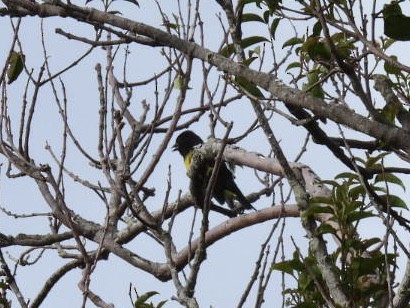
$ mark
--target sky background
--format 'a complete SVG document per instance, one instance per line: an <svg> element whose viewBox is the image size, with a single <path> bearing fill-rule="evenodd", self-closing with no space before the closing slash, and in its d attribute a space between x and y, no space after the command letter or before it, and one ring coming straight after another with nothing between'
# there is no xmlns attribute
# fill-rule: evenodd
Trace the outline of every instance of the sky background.
<svg viewBox="0 0 410 308"><path fill-rule="evenodd" d="M201 307L231 307L236 305L251 275L262 244L275 221L271 221L236 232L211 246L207 251L207 258L201 270L196 295ZM98 63L105 64L105 51L98 47L91 55L74 69L65 73L62 78L67 90L69 122L84 149L97 156L98 112L98 91L94 66ZM128 292L130 283L141 293L154 290L160 293L154 300L168 299L176 292L172 282L162 283L146 273L131 267L115 256L110 254L109 260L99 262L91 281L91 289L108 302L112 302L118 307L130 307ZM54 33L57 27L80 36L93 37L93 29L70 19L48 18L43 22L44 36L51 69L56 72L90 48L86 45L68 40ZM37 163L50 163L52 159L45 148L46 143L50 144L57 154L61 148L61 119L50 90L46 88L40 92L39 106L34 121L32 154ZM49 209L30 179L22 178L8 180L5 175L7 167L4 158L0 158L2 163L0 179L0 206L19 214L38 213L48 213ZM166 176L169 166L172 173L172 183L171 200L175 200L179 190L187 192L188 182L179 154L170 149L165 152L147 186L154 186L157 190L157 197L148 201L148 208L159 208L164 197L167 180ZM17 277L23 296L33 299L44 282L55 269L68 261L57 257L55 251L47 251L35 266L17 268ZM137 81L146 79L162 69L166 63L159 55L159 49L131 44L127 74L129 80ZM80 185L66 179L67 202L77 213L100 223L104 222L104 211L98 198ZM41 44L41 23L38 18L30 17L23 20L20 32L20 39L26 55L26 66L34 69L34 76L38 75L38 68L44 60ZM41 307L81 306L82 297L77 285L81 278L81 270L74 270L59 282ZM301 162L308 165L323 179L331 179L345 168L326 150L310 142ZM270 122L290 161L298 154L306 134L303 128L292 126L284 119L275 115ZM0 228L2 233L14 235L20 233L49 233L47 216L16 220L0 212ZM140 1L140 8L123 1L118 1L111 9L123 11L126 17L161 28L162 20L154 1ZM206 47L212 50L218 50L220 37L213 34L220 31L218 12L222 14L213 1L202 1L200 13L204 22ZM227 108L222 114L225 120L234 120L232 137L240 133L255 119L250 104L244 99L242 104ZM78 151L69 149L67 159L67 167L95 183L104 180L81 156ZM287 255L294 250L290 237L305 250L306 240L298 218L287 218L284 236ZM163 251L146 236L140 236L127 246L149 259L164 260ZM21 108L25 78L20 78L7 88L11 119L18 119ZM185 247L189 234L193 211L189 210L178 217L174 229L175 239L179 248ZM253 170L246 168L237 168L236 182L245 194L262 188L253 178ZM256 132L238 145L248 150L269 155L270 150L261 132ZM0 35L5 43L0 45L0 62L5 63L11 40L10 19L0 18ZM281 275L275 273L267 292L267 302L281 302ZM152 96L155 87L151 84L135 90L133 104L136 115L141 111L140 100ZM276 51L279 58L284 55L280 47L284 40L294 35L292 27L283 22L278 29ZM384 230L375 222L361 228L363 237L383 235ZM192 129L204 139L210 134L206 115L201 121L192 125ZM187 104L197 105L198 96L195 91L200 85L202 75L196 79L194 74ZM404 63L410 63L408 53L403 53L405 43L397 43L391 50ZM158 1L165 12L176 12L175 1ZM11 259L18 257L22 249L6 248L2 252ZM210 226L218 225L226 219L220 215L211 213ZM265 199L255 204L256 209L270 206ZM243 34L253 33L257 30L247 25ZM118 74L123 69L119 60L115 65L115 70ZM169 301L165 307L180 307L176 302ZM328 128L337 135L337 129L329 123ZM251 299L244 307L253 307L253 293ZM162 140L157 138L153 143L152 150ZM217 132L221 138L225 131L219 127ZM30 254L30 261L38 255L38 251ZM277 242L274 235L271 245L273 250ZM409 183L408 177L401 177L407 187ZM407 200L408 192L401 192L403 199ZM71 1L82 6L85 1ZM305 29L298 29L300 35L305 34ZM11 125L18 127L18 121L14 120ZM345 133L351 136L355 134L346 129ZM94 0L91 4L98 7L98 1ZM168 113L172 114L173 106L169 106ZM287 80L289 76L283 75L278 77ZM160 85L160 92L164 90L164 85ZM277 204L278 197L271 202ZM125 45L119 51L124 53Z"/></svg>

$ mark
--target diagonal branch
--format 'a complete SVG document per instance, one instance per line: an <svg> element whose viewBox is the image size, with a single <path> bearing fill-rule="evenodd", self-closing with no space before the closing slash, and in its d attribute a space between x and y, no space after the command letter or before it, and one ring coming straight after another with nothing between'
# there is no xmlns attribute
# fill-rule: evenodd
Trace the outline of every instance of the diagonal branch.
<svg viewBox="0 0 410 308"><path fill-rule="evenodd" d="M410 140L408 132L395 126L373 121L340 104L328 104L322 99L306 95L304 91L292 88L284 84L273 75L256 71L226 58L221 55L192 42L187 41L151 26L122 17L107 13L91 8L84 8L74 5L67 5L59 1L53 1L54 4L46 3L40 4L26 0L2 0L9 9L0 11L0 15L8 15L49 17L53 16L68 17L87 23L93 26L100 24L108 24L115 27L154 39L158 44L175 48L184 53L207 62L215 66L219 69L229 74L242 77L270 92L275 98L287 104L308 109L318 116L328 118L336 122L368 135L394 147L410 151Z"/></svg>

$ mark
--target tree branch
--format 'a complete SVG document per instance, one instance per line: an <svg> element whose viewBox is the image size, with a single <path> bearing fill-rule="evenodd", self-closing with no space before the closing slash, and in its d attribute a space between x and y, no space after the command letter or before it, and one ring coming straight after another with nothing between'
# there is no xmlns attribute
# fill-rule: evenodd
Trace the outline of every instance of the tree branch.
<svg viewBox="0 0 410 308"><path fill-rule="evenodd" d="M102 12L92 8L84 8L74 5L66 5L59 1L54 1L52 5L48 3L40 4L26 0L1 0L9 7L10 13L18 12L22 15L27 15L43 17L49 17L53 16L68 17L93 25L100 24L106 24L150 38L163 45L175 48L186 54L210 63L214 65L224 72L250 80L255 84L270 92L275 98L291 105L309 109L317 116L324 117L380 140L396 148L410 151L410 140L408 132L400 128L382 123L375 122L357 113L342 104L327 104L324 100L308 95L303 91L287 86L271 74L258 72L228 59L197 44L187 41L151 26L112 14Z"/></svg>

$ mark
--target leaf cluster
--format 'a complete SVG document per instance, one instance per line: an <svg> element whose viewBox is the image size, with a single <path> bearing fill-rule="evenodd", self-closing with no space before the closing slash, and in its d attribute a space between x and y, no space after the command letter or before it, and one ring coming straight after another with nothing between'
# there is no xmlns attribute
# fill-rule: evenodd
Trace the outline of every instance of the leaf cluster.
<svg viewBox="0 0 410 308"><path fill-rule="evenodd" d="M328 219L319 225L316 232L323 235L327 234L335 237L340 244L329 256L329 260L333 265L339 275L342 286L354 307L377 307L382 297L387 294L389 285L388 281L394 274L396 254L384 252L382 239L375 237L365 239L360 237L358 230L360 224L371 225L377 215L368 204L367 190L363 186L357 174L351 173L341 173L332 180L323 182L332 187L332 194L328 197L318 197L312 198L309 209L303 215L316 215L321 214L328 215ZM292 259L273 264L272 269L288 274L296 280L297 287L285 289L288 305L295 307L327 307L326 301L328 289L318 268L315 258L311 250L305 258L296 249ZM371 184L371 189L380 193L381 198L389 201L391 207L406 208L406 204L399 197L392 194L386 188L388 184L398 185L404 189L403 183L395 174L386 173L375 176ZM368 156L365 160L357 158L357 162L368 168L378 168L382 163L382 159L386 153L372 157Z"/></svg>
<svg viewBox="0 0 410 308"><path fill-rule="evenodd" d="M152 291L139 295L137 293L137 298L133 303L133 307L136 308L160 308L164 306L167 301L167 300L160 301L157 305L156 303L156 305L151 302L148 302L149 299L154 296L160 294L156 291Z"/></svg>

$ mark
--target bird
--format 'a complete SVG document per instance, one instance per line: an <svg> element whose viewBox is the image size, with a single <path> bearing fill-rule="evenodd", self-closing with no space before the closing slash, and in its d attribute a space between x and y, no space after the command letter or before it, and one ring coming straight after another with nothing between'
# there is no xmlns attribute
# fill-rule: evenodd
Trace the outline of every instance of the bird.
<svg viewBox="0 0 410 308"><path fill-rule="evenodd" d="M234 176L231 170L227 166L226 162L222 161L220 165L213 191L212 196L222 205L226 202L230 209L235 209L234 200L236 199L242 205L238 210L249 209L255 209L239 189L234 180ZM190 168L195 148L200 148L203 144L203 140L196 134L189 130L187 130L179 134L173 147L173 151L178 151L183 158L184 164L187 172ZM193 197L200 208L204 201L206 189L215 163L214 159L206 161L203 168L199 167L195 174L191 176L190 190Z"/></svg>

